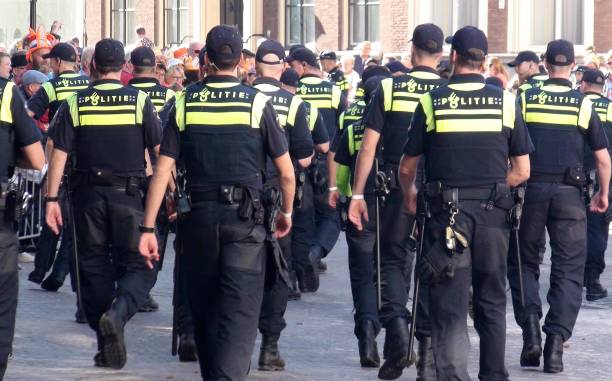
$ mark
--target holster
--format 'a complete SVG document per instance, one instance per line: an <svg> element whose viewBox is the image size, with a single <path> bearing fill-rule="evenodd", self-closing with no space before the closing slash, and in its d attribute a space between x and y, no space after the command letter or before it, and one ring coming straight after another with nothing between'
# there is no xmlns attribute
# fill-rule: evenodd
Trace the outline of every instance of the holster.
<svg viewBox="0 0 612 381"><path fill-rule="evenodd" d="M342 231L346 231L348 224L348 217L349 199L345 196L340 196L337 203L337 207L336 208L339 215L340 227Z"/></svg>
<svg viewBox="0 0 612 381"><path fill-rule="evenodd" d="M324 194L327 190L327 186L328 180L325 172L321 170L321 165L325 166L325 161L323 161L316 155L312 162L311 166L309 168L308 172L310 176L311 181L313 185L313 192L316 194Z"/></svg>
<svg viewBox="0 0 612 381"><path fill-rule="evenodd" d="M577 188L583 189L587 185L588 181L586 172L582 166L575 166L571 167L568 167L565 172L563 180L563 184L579 187Z"/></svg>

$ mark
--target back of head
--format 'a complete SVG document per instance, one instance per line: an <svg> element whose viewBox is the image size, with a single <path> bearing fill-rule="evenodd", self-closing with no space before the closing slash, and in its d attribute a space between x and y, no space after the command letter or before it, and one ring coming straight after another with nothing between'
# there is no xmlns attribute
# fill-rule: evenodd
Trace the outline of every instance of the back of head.
<svg viewBox="0 0 612 381"><path fill-rule="evenodd" d="M453 63L453 68L462 68L468 71L474 72L478 72L482 71L485 60L488 53L488 41L484 32L477 28L472 26L467 26L458 30L452 37L451 41L452 47L452 51L456 53L456 59Z"/></svg>
<svg viewBox="0 0 612 381"><path fill-rule="evenodd" d="M229 71L234 70L240 61L242 50L242 38L237 28L229 25L219 25L212 28L208 33L206 39L206 57L208 57L209 65L213 67L213 71Z"/></svg>
<svg viewBox="0 0 612 381"><path fill-rule="evenodd" d="M546 66L550 76L552 77L567 78L571 75L571 71L575 63L575 53L573 44L569 41L562 39L557 39L548 43L545 55L546 59Z"/></svg>
<svg viewBox="0 0 612 381"><path fill-rule="evenodd" d="M444 35L441 29L437 25L430 23L418 25L414 30L412 38L411 40L413 49L413 53L411 57L412 64L416 66L426 64L433 64L432 59L436 64L443 50Z"/></svg>
<svg viewBox="0 0 612 381"><path fill-rule="evenodd" d="M96 74L103 75L110 73L116 73L121 71L125 62L125 51L122 43L116 40L109 38L100 40L96 43L94 52L93 63L95 67Z"/></svg>
<svg viewBox="0 0 612 381"><path fill-rule="evenodd" d="M584 71L582 78L581 88L583 88L585 92L594 92L601 93L604 87L606 79L605 75L599 70L589 69Z"/></svg>
<svg viewBox="0 0 612 381"><path fill-rule="evenodd" d="M272 77L279 80L284 66L285 52L283 47L279 42L272 40L266 40L260 44L255 55L256 67L257 70L261 76L265 76Z"/></svg>
<svg viewBox="0 0 612 381"><path fill-rule="evenodd" d="M364 69L364 71L362 74L362 79L361 77L362 83L368 82L367 81L371 78L375 77L379 77L386 78L391 77L391 73L387 67L383 66L375 65L377 66L370 66Z"/></svg>
<svg viewBox="0 0 612 381"><path fill-rule="evenodd" d="M290 87L294 87L294 88L298 86L299 78L299 77L298 73L294 70L290 68L284 71L281 76L280 81L285 85Z"/></svg>
<svg viewBox="0 0 612 381"><path fill-rule="evenodd" d="M133 64L134 74L138 75L141 74L154 73L155 66L156 60L155 54L151 48L143 46L135 48L130 55L132 66Z"/></svg>
<svg viewBox="0 0 612 381"><path fill-rule="evenodd" d="M369 78L363 83L364 95L364 99L366 103L369 102L372 97L374 93L379 87L383 79L387 78L387 76L382 76L376 75L378 76L373 76Z"/></svg>

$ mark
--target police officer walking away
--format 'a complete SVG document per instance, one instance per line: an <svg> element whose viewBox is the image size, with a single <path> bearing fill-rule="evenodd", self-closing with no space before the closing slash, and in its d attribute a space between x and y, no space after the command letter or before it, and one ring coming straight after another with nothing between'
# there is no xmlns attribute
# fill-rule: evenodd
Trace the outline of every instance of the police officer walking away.
<svg viewBox="0 0 612 381"><path fill-rule="evenodd" d="M118 41L105 38L96 44L93 63L96 79L87 89L72 96L61 106L56 118L52 136L55 145L50 162L46 217L47 223L56 234L63 222L57 196L68 154L74 154L76 163L70 176L78 252L83 306L89 325L97 334L98 352L94 358L95 366L119 369L125 365L127 358L123 331L126 323L144 302L155 281L155 272L149 269L138 251L138 227L143 215L141 185L145 175L144 155L146 149L157 149L162 138L161 124L153 105L144 92L121 85L120 76L125 61L123 45Z"/></svg>
<svg viewBox="0 0 612 381"><path fill-rule="evenodd" d="M237 77L237 67L241 59L242 41L239 31L235 27L220 25L210 30L206 39L206 53L201 65L206 65L208 74L206 79L189 87L177 96L174 109L170 111L157 167L150 186L140 242L140 253L150 262L159 258L153 225L176 159L182 158L186 167L186 181L191 200L191 210L180 223L185 266L202 379L240 381L246 378L256 335L264 289L266 258L266 221L262 196L266 157L271 157L277 169L282 199L281 209L276 218L276 234L280 239L290 231L295 185L294 172L284 133L277 120L277 115L268 97L251 87L241 85Z"/></svg>
<svg viewBox="0 0 612 381"><path fill-rule="evenodd" d="M473 286L474 326L480 337L480 380L509 380L504 360L506 333L505 317L506 303L505 284L509 236L508 211L515 203L510 196L510 187L516 186L529 178L529 156L531 145L527 131L511 94L493 86L486 85L482 74L488 48L487 38L481 30L468 26L457 31L452 38L451 60L453 72L448 84L430 92L422 97L413 117L400 166L400 179L404 193L404 201L409 213L416 214L417 205L417 167L420 156L424 155L427 183L421 190L427 196L431 216L425 225L424 248L420 254L416 272L420 279L428 283L432 344L437 374L424 379L470 381L467 369L469 342L466 323L468 313L469 287Z"/></svg>
<svg viewBox="0 0 612 381"><path fill-rule="evenodd" d="M541 74L539 68L540 60L537 54L532 51L523 51L518 53L517 57L512 61L508 63L508 66L514 67L519 78L520 84L518 89L517 96L520 96L522 92L526 91L532 88L537 88L542 87L544 82L549 77L545 74Z"/></svg>
<svg viewBox="0 0 612 381"><path fill-rule="evenodd" d="M607 290L600 284L600 276L605 267L605 252L607 247L610 221L610 205L606 214L597 213L587 210L587 257L585 269L584 285L586 289L586 299L591 302L608 296ZM612 102L602 94L605 81L605 77L601 71L589 69L583 75L580 90L586 97L592 101L596 112L602 122L609 144L612 139ZM585 153L584 162L587 173L596 169L592 151L585 146Z"/></svg>
<svg viewBox="0 0 612 381"><path fill-rule="evenodd" d="M421 96L426 93L446 83L435 70L442 54L444 36L440 28L433 24L421 24L414 29L412 41L412 57L414 68L409 74L384 79L379 89L373 96L365 111L365 129L362 145L357 158L349 212L349 218L358 230L362 230L362 219L367 221L369 217L363 191L369 174L374 164L376 152L382 151L382 161L379 166L389 180L390 194L386 197L385 204L381 211L381 269L382 305L380 311L380 319L386 331L385 342L385 361L378 376L384 379L393 379L399 377L403 368L407 365L409 333L408 328L408 321L410 314L406 308L414 248L408 241L415 219L402 209L402 194L397 175L397 169L402 153L402 146L406 140L411 118Z"/></svg>
<svg viewBox="0 0 612 381"><path fill-rule="evenodd" d="M146 93L150 98L157 112L161 113L165 105L174 97L175 93L173 90L165 87L160 84L155 71L156 61L155 54L151 48L142 46L133 50L130 55L130 60L133 66L133 77L129 82L129 86L136 88ZM165 118L160 115L162 122Z"/></svg>
<svg viewBox="0 0 612 381"><path fill-rule="evenodd" d="M24 159L20 166L41 170L45 163L45 156L40 142L42 137L38 128L25 112L25 104L17 86L6 78L0 77L0 184L1 188L0 210L3 215L0 227L0 381L4 378L9 355L12 350L18 295L18 268L17 264L18 250L18 243L14 228L14 212L17 204L8 202L12 193L7 188L8 180L11 176L16 163L21 157L15 158L13 154L19 148Z"/></svg>
<svg viewBox="0 0 612 381"><path fill-rule="evenodd" d="M516 321L523 330L523 347L520 359L521 366L538 367L542 353L540 327L542 308L539 292L539 260L538 253L540 239L545 227L550 235L551 251L551 264L550 287L547 297L550 306L542 329L547 334L544 349L544 372L555 373L563 371L563 343L570 338L581 306L584 269L587 254L585 201L583 191L586 182L583 163L584 148L585 142L593 152L598 175L599 191L593 196L590 207L592 212L603 213L608 209L608 195L610 176L610 157L608 151L608 142L600 120L593 108L593 102L583 94L573 89L569 80L575 61L573 44L565 40L554 40L547 45L545 64L550 77L542 87L528 90L521 95L522 112L531 137L535 145L535 150L531 155L531 177L526 187L525 203L519 235L524 285L524 307L521 302L517 264L513 262L508 270Z"/></svg>

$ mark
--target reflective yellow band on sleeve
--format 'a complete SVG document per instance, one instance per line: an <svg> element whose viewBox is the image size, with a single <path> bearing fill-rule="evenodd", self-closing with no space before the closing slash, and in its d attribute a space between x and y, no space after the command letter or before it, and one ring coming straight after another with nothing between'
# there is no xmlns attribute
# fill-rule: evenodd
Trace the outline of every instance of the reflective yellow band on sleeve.
<svg viewBox="0 0 612 381"><path fill-rule="evenodd" d="M11 108L13 93L15 86L13 82L7 82L3 92L1 101L0 106L0 121L5 122L10 124L13 123L13 117Z"/></svg>
<svg viewBox="0 0 612 381"><path fill-rule="evenodd" d="M593 103L589 98L584 98L581 105L580 110L578 117L578 126L586 131L589 127L590 120L593 112Z"/></svg>
<svg viewBox="0 0 612 381"><path fill-rule="evenodd" d="M143 113L144 107L148 98L149 98L147 94L143 91L139 91L137 99L136 108L136 124L142 124L143 120Z"/></svg>
<svg viewBox="0 0 612 381"><path fill-rule="evenodd" d="M381 83L381 88L382 94L384 98L384 110L386 111L390 111L392 107L393 87L393 79L391 78L385 78Z"/></svg>
<svg viewBox="0 0 612 381"><path fill-rule="evenodd" d="M352 125L351 125L347 127L348 141L348 150L350 155L352 156L356 153L356 148L354 138L354 130Z"/></svg>
<svg viewBox="0 0 612 381"><path fill-rule="evenodd" d="M314 106L311 105L309 108L309 130L312 132L314 129L316 125L318 117L318 109Z"/></svg>
<svg viewBox="0 0 612 381"><path fill-rule="evenodd" d="M516 116L516 100L514 96L510 93L504 90L503 97L503 126L512 129L514 128Z"/></svg>
<svg viewBox="0 0 612 381"><path fill-rule="evenodd" d="M181 91L175 94L175 121L179 131L184 131L185 127L185 92Z"/></svg>
<svg viewBox="0 0 612 381"><path fill-rule="evenodd" d="M136 125L136 114L88 114L86 115L79 115L79 126L101 126Z"/></svg>
<svg viewBox="0 0 612 381"><path fill-rule="evenodd" d="M307 102L312 106L313 106L319 109L331 109L332 107L331 102L328 100L313 100L303 99Z"/></svg>
<svg viewBox="0 0 612 381"><path fill-rule="evenodd" d="M71 95L66 101L68 105L70 114L72 121L74 127L78 127L79 125L78 102L78 98L76 94Z"/></svg>
<svg viewBox="0 0 612 381"><path fill-rule="evenodd" d="M607 111L607 115L606 120L612 122L612 103L611 101L608 105Z"/></svg>
<svg viewBox="0 0 612 381"><path fill-rule="evenodd" d="M291 101L290 105L289 106L288 113L286 118L286 122L283 126L289 124L287 125L294 126L295 124L296 116L300 106L303 102L299 97L295 96L294 96ZM285 107L283 106L278 106L281 107Z"/></svg>
<svg viewBox="0 0 612 381"><path fill-rule="evenodd" d="M166 94L166 98L165 96L166 103L170 101L176 95L175 91L171 90L172 89L167 89Z"/></svg>
<svg viewBox="0 0 612 381"><path fill-rule="evenodd" d="M473 132L500 132L502 129L502 121L499 119L456 119L452 120L437 120L435 129L437 133L450 133Z"/></svg>
<svg viewBox="0 0 612 381"><path fill-rule="evenodd" d="M56 100L56 95L55 90L52 84L48 81L44 83L43 83L42 87L43 89L46 93L50 103Z"/></svg>
<svg viewBox="0 0 612 381"><path fill-rule="evenodd" d="M248 125L250 124L252 128L260 128L260 124L264 109L266 105L270 98L262 93L257 93L253 100L251 116L251 122L244 123Z"/></svg>
<svg viewBox="0 0 612 381"><path fill-rule="evenodd" d="M341 195L349 197L352 195L350 180L351 180L350 167L343 165L339 165L337 171L336 180L336 184Z"/></svg>
<svg viewBox="0 0 612 381"><path fill-rule="evenodd" d="M525 123L538 123L552 125L564 125L577 126L578 120L578 116L576 115L553 114L547 113L527 112L525 118Z"/></svg>
<svg viewBox="0 0 612 381"><path fill-rule="evenodd" d="M434 111L433 106L433 102L430 94L428 93L421 97L420 102L421 106L426 117L426 132L429 132L435 129Z"/></svg>
<svg viewBox="0 0 612 381"><path fill-rule="evenodd" d="M526 95L524 91L520 96L521 106L521 110L524 122L525 120L526 122Z"/></svg>
<svg viewBox="0 0 612 381"><path fill-rule="evenodd" d="M346 111L345 111L341 113L338 119L338 125L340 130L342 130L344 127L344 123Z"/></svg>

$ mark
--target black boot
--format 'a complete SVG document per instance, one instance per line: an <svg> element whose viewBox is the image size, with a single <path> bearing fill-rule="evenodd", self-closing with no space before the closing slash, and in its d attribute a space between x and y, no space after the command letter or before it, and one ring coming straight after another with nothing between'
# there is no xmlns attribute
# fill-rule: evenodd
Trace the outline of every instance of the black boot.
<svg viewBox="0 0 612 381"><path fill-rule="evenodd" d="M563 352L563 338L558 335L552 335L548 334L546 338L544 350L544 372L549 373L559 373L563 371L563 364L562 360Z"/></svg>
<svg viewBox="0 0 612 381"><path fill-rule="evenodd" d="M87 318L84 312L77 306L77 310L75 314L75 321L79 324L87 324L88 322Z"/></svg>
<svg viewBox="0 0 612 381"><path fill-rule="evenodd" d="M284 370L285 366L285 362L280 355L278 347L279 334L275 334L273 335L262 335L262 339L261 344L259 360L258 362L259 370L264 371L280 371Z"/></svg>
<svg viewBox="0 0 612 381"><path fill-rule="evenodd" d="M376 338L377 334L373 322L369 320L365 320L358 324L356 328L356 332L358 339L358 344L361 366L367 368L378 368L380 365L380 359L377 348Z"/></svg>
<svg viewBox="0 0 612 381"><path fill-rule="evenodd" d="M417 371L417 377L416 381L437 381L437 373L436 369L431 337L426 336L419 339L418 350L418 359L416 363Z"/></svg>
<svg viewBox="0 0 612 381"><path fill-rule="evenodd" d="M403 371L408 365L408 352L409 332L407 318L397 317L390 321L386 328L385 345L385 361L379 370L378 377L383 380L394 380L400 377Z"/></svg>
<svg viewBox="0 0 612 381"><path fill-rule="evenodd" d="M179 361L184 362L193 362L197 361L197 353L196 346L193 334L181 334L179 337L179 344L178 349Z"/></svg>
<svg viewBox="0 0 612 381"><path fill-rule="evenodd" d="M296 273L293 269L290 274L291 284L292 282L292 287L289 288L288 300L297 300L301 299L301 295L300 290L298 286L298 281Z"/></svg>
<svg viewBox="0 0 612 381"><path fill-rule="evenodd" d="M28 276L28 280L34 283L39 284L42 282L45 276L45 273L37 270L35 268Z"/></svg>
<svg viewBox="0 0 612 381"><path fill-rule="evenodd" d="M101 316L99 323L99 330L103 340L103 346L102 350L108 366L114 369L120 369L125 366L127 359L127 355L124 340L124 327L127 320L127 307L124 300L118 296L113 303L110 309Z"/></svg>
<svg viewBox="0 0 612 381"><path fill-rule="evenodd" d="M585 273L585 277L586 297L587 301L595 301L607 297L608 295L607 289L603 288L600 282L600 275L599 271L595 270L586 270Z"/></svg>
<svg viewBox="0 0 612 381"><path fill-rule="evenodd" d="M313 293L317 291L319 287L319 279L318 268L314 267L310 264L296 270L296 274L299 286L299 290L303 293Z"/></svg>
<svg viewBox="0 0 612 381"><path fill-rule="evenodd" d="M63 281L60 280L52 276L50 276L43 280L41 284L41 288L51 292L57 292L59 288L63 285Z"/></svg>
<svg viewBox="0 0 612 381"><path fill-rule="evenodd" d="M149 294L145 302L139 307L138 312L157 312L159 309L159 305L151 295Z"/></svg>
<svg viewBox="0 0 612 381"><path fill-rule="evenodd" d="M540 363L540 357L542 354L541 334L538 315L529 315L522 328L523 330L523 347L520 359L520 365L523 367L539 367Z"/></svg>

